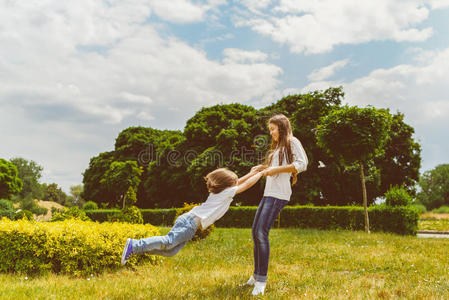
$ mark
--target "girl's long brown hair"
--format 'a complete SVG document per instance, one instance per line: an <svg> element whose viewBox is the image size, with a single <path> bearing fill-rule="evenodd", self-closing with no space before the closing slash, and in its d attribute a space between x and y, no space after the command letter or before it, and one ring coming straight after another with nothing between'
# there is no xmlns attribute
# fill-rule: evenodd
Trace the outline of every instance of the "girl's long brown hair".
<svg viewBox="0 0 449 300"><path fill-rule="evenodd" d="M286 158L287 164L291 164L293 161L293 154L291 148L290 138L292 137L292 132L290 122L286 116L282 114L278 114L273 116L269 119L268 124L273 124L278 127L279 137L277 142L272 138L270 149L267 155L264 163L266 166L270 166L273 158L274 152L279 148L279 165L282 165L283 160L286 153ZM292 186L297 182L297 172L292 172Z"/></svg>

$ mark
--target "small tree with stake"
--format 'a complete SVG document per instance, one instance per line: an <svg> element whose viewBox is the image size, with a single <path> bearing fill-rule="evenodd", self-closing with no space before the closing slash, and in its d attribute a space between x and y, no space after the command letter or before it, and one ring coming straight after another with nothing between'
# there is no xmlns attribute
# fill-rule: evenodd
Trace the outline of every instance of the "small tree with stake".
<svg viewBox="0 0 449 300"><path fill-rule="evenodd" d="M365 217L365 231L369 233L369 219L367 209L367 198L365 182L364 163L375 156L378 152L383 151L383 147L386 143L389 136L388 132L391 124L391 118L388 110L378 109L371 107L364 108L344 106L340 109L334 111L321 119L317 132L317 143L324 151L348 164L358 163L360 167L360 175L362 187L364 211Z"/></svg>

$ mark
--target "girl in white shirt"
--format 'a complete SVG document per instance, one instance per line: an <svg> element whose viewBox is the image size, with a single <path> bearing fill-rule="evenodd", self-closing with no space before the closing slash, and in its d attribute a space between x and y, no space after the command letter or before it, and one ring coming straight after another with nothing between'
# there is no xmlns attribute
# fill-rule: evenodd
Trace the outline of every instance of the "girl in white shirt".
<svg viewBox="0 0 449 300"><path fill-rule="evenodd" d="M289 202L292 191L291 190L290 179L292 176L292 186L297 182L297 174L307 169L308 159L304 150L299 140L293 136L290 123L287 117L281 114L273 116L269 121L268 126L272 139L271 148L268 154L265 164L255 167L256 170L262 170L262 175L266 177L266 183L263 197L256 213L252 228L252 232L254 252L255 271L246 284L254 285L253 295L259 295L264 293L267 277L269 258L269 231L282 209Z"/></svg>
<svg viewBox="0 0 449 300"><path fill-rule="evenodd" d="M122 253L121 264L124 265L131 255L146 253L153 255L172 256L178 253L181 248L185 246L188 241L192 239L198 228L207 228L224 215L229 208L234 196L250 188L261 178L262 174L254 166L249 173L239 179L235 173L227 169L223 168L218 169L208 174L205 178L207 187L210 193L206 201L199 206L194 207L193 209L177 218L173 227L167 235L163 236L154 236L137 240L128 238Z"/></svg>

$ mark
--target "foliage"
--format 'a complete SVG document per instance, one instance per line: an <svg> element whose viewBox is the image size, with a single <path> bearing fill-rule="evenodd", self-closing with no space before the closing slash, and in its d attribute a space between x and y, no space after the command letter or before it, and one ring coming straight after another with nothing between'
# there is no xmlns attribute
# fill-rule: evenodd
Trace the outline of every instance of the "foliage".
<svg viewBox="0 0 449 300"><path fill-rule="evenodd" d="M34 214L39 215L43 215L47 213L48 209L43 207L39 207L36 203L34 199L32 198L31 194L29 194L19 201L19 205L20 209L30 211Z"/></svg>
<svg viewBox="0 0 449 300"><path fill-rule="evenodd" d="M417 195L418 200L429 210L437 208L443 205L449 205L449 164L442 164L437 166L433 169L429 171L424 172L419 181L419 185L422 191Z"/></svg>
<svg viewBox="0 0 449 300"><path fill-rule="evenodd" d="M115 161L110 164L109 168L106 172L103 179L101 179L100 183L105 184L112 193L115 199L114 203L118 204L122 204L122 207L125 207L125 195L129 188L137 189L137 187L141 181L140 176L142 173L142 169L138 167L137 162L133 161L129 161L123 162Z"/></svg>
<svg viewBox="0 0 449 300"><path fill-rule="evenodd" d="M4 199L0 199L0 218L5 217L6 217L12 220L14 219L14 211L13 206L11 201Z"/></svg>
<svg viewBox="0 0 449 300"><path fill-rule="evenodd" d="M33 160L27 160L23 158L18 157L10 160L17 168L18 172L18 176L22 181L23 185L22 189L18 194L19 198L24 198L29 195L35 199L42 199L43 195L42 185L38 182L42 176L43 167L39 165Z"/></svg>
<svg viewBox="0 0 449 300"><path fill-rule="evenodd" d="M85 210L97 210L98 208L98 207L97 203L96 203L92 201L87 201L89 202L84 203L82 209Z"/></svg>
<svg viewBox="0 0 449 300"><path fill-rule="evenodd" d="M52 201L58 203L62 205L67 205L67 196L63 190L55 183L50 183L52 184L44 184L42 185L44 189L44 201Z"/></svg>
<svg viewBox="0 0 449 300"><path fill-rule="evenodd" d="M70 193L73 200L72 201L73 205L80 207L84 204L84 200L82 197L83 189L83 185L77 185L75 186L71 186L70 189Z"/></svg>
<svg viewBox="0 0 449 300"><path fill-rule="evenodd" d="M73 219L77 220L86 221L90 221L90 218L86 216L86 213L82 210L80 210L77 206L73 206L73 207L64 208L61 210L55 210L52 214L51 222L55 222L60 221Z"/></svg>
<svg viewBox="0 0 449 300"><path fill-rule="evenodd" d="M363 208L359 206L327 206L323 207L311 206L287 206L280 212L280 227L290 227L313 228L331 230L336 229L355 230L359 230L363 229ZM412 207L390 207L381 205L369 207L368 210L372 218L371 223L373 231L379 231L392 232L402 234L414 234L417 225L418 211ZM257 208L258 207L252 206L231 207L227 213L215 223L215 227L222 227L251 228ZM171 226L177 216L181 214L178 209L144 209L142 213L145 223L150 223L156 226ZM92 220L102 222L107 221L109 216L114 215L119 210L97 210L86 212ZM190 209L186 208L185 213Z"/></svg>
<svg viewBox="0 0 449 300"><path fill-rule="evenodd" d="M394 186L393 186L385 193L386 205L389 206L407 206L411 204L413 199L404 187Z"/></svg>
<svg viewBox="0 0 449 300"><path fill-rule="evenodd" d="M135 206L126 206L126 207L116 212L109 216L108 215L108 220L112 222L123 222L135 224L143 224L143 219L141 211Z"/></svg>
<svg viewBox="0 0 449 300"><path fill-rule="evenodd" d="M369 232L369 221L368 214L366 210L368 203L365 180L364 165L369 160L373 158L378 154L382 152L383 147L389 138L388 132L390 128L390 115L387 110L376 109L372 107L362 108L345 106L337 110L332 111L329 115L321 118L321 123L318 127L317 136L317 142L319 146L331 156L337 158L340 162L350 164L358 163L360 167L360 175L363 203L365 210L365 231Z"/></svg>
<svg viewBox="0 0 449 300"><path fill-rule="evenodd" d="M202 228L198 228L193 238L192 237L192 241L198 241L207 238L215 229L215 227L213 223L212 225L207 228L203 229ZM184 206L181 208L176 209L176 214L174 220L174 221L181 215L188 212L196 206L200 205L201 204L189 203L191 204L185 203L184 202Z"/></svg>
<svg viewBox="0 0 449 300"><path fill-rule="evenodd" d="M125 207L132 206L136 203L137 199L136 194L131 186L130 185L124 197L124 205Z"/></svg>
<svg viewBox="0 0 449 300"><path fill-rule="evenodd" d="M32 211L26 210L18 210L14 215L14 219L17 220L24 219L29 221L33 221L34 220Z"/></svg>
<svg viewBox="0 0 449 300"><path fill-rule="evenodd" d="M415 209L421 214L423 214L427 212L427 210L425 206L421 204L417 203L413 203L415 204L410 205Z"/></svg>
<svg viewBox="0 0 449 300"><path fill-rule="evenodd" d="M88 168L84 171L83 176L83 185L84 189L81 195L82 198L88 200L93 201L99 204L104 203L108 204L112 204L110 199L114 199L112 190L109 190L105 183L102 183L103 176L109 168L110 164L115 160L115 152L104 152L95 157L91 158Z"/></svg>
<svg viewBox="0 0 449 300"><path fill-rule="evenodd" d="M0 199L3 198L10 199L11 196L20 192L22 188L23 184L21 180L18 176L18 171L16 166L12 163L4 159L0 158Z"/></svg>
<svg viewBox="0 0 449 300"><path fill-rule="evenodd" d="M391 117L391 127L389 131L389 137L384 147L384 154L378 155L374 158L374 164L379 169L380 179L380 186L377 192L373 190L373 197L377 197L382 195L388 190L390 186L403 186L411 195L415 195L415 186L419 179L419 171L421 164L421 147L412 137L414 130L411 126L403 122L404 115L399 112Z"/></svg>
<svg viewBox="0 0 449 300"><path fill-rule="evenodd" d="M12 202L6 199L0 199L0 210L13 210L13 206Z"/></svg>
<svg viewBox="0 0 449 300"><path fill-rule="evenodd" d="M365 161L374 157L377 153L381 152L388 139L388 132L390 128L390 116L386 110L372 108L374 107L362 108L345 106L337 110L332 111L329 115L321 118L321 123L318 127L317 136L317 141L319 146L332 156L340 159L347 163L351 163Z"/></svg>
<svg viewBox="0 0 449 300"><path fill-rule="evenodd" d="M323 119L342 108L341 104L345 95L341 87L303 94L287 96L266 107L259 109L236 103L201 108L187 121L183 132L141 127L129 127L118 134L113 151L102 153L91 159L89 166L83 174L84 191L82 195L84 199L107 204L111 207L117 206L118 196L126 193L128 186L124 186L120 194L105 182L105 175L113 162L133 161L143 168L138 185L133 187L137 197L136 205L141 208L160 208L181 207L185 201L198 202L204 201L208 194L203 178L208 172L218 167L226 166L241 176L247 173L251 167L262 161L269 147L270 139L267 128L267 121L274 113L282 113L289 117L292 124L293 133L302 143L309 159L307 172L299 174L299 182L294 187L290 203L295 204L335 205L362 204L359 163L341 161L338 157L333 157L317 145L317 138L313 131L321 124ZM376 197L382 196L393 185L402 185L413 195L416 181L419 175L420 159L420 146L412 137L414 129L403 121L404 117L400 112L392 116L387 110L372 110L377 113L383 112L386 118L391 120L391 127L383 147L364 161L367 196L368 203L373 203ZM256 205L263 194L264 182L262 179L257 185L243 194L235 196L235 201L247 205ZM379 126L370 126L364 131L358 133L373 137L379 130ZM348 123L361 124L363 120Z"/></svg>
<svg viewBox="0 0 449 300"><path fill-rule="evenodd" d="M440 207L432 210L432 212L437 213L444 213L448 214L449 212L449 207L448 205L444 205Z"/></svg>
<svg viewBox="0 0 449 300"><path fill-rule="evenodd" d="M4 219L0 223L0 247L3 252L0 258L0 270L4 272L15 272L28 274L41 273L48 271L77 275L87 275L101 272L106 268L116 268L120 266L120 256L127 237L141 238L160 234L153 225L135 225L120 223L101 223L86 222L79 220L68 220L61 222L30 222L25 220L11 221ZM143 260L156 261L147 255L144 256L132 256L128 263L131 267Z"/></svg>

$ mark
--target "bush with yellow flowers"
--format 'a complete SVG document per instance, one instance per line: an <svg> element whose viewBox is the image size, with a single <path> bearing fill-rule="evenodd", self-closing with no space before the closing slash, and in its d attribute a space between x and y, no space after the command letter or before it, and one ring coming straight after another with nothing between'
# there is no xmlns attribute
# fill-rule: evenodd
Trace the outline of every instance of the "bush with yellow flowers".
<svg viewBox="0 0 449 300"><path fill-rule="evenodd" d="M120 259L127 237L137 239L150 236L159 235L158 229L150 224L145 225L124 223L99 223L72 219L58 222L31 222L24 219L15 221L4 218L0 222L0 248L3 252L0 256L0 271L7 272L15 272L29 274L37 274L48 271L79 276L94 273L98 273L106 269L113 269L120 266ZM131 256L126 266L134 266L145 262L156 263L156 257L148 255Z"/></svg>

